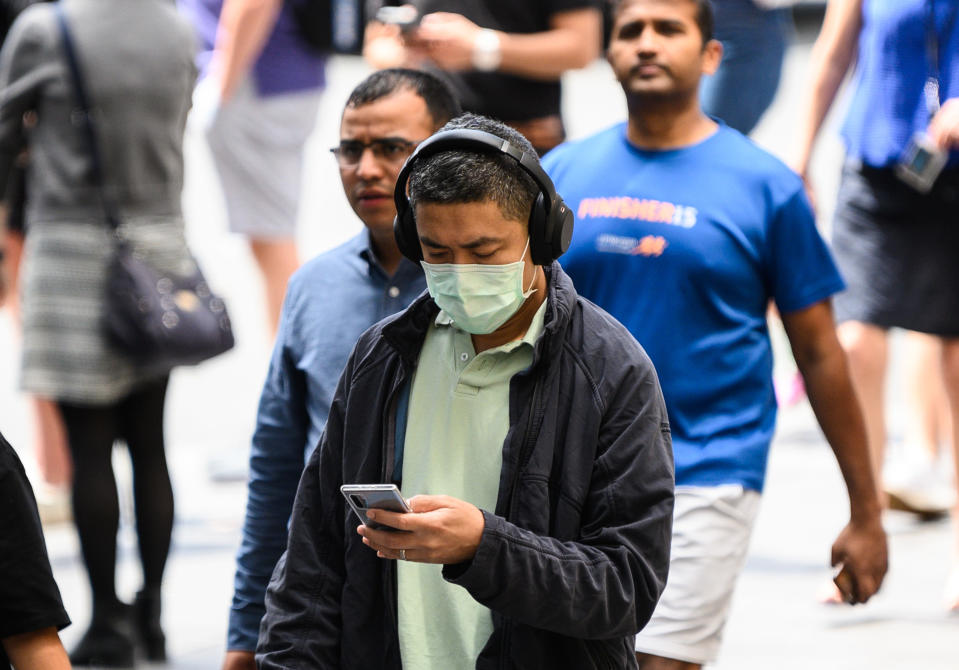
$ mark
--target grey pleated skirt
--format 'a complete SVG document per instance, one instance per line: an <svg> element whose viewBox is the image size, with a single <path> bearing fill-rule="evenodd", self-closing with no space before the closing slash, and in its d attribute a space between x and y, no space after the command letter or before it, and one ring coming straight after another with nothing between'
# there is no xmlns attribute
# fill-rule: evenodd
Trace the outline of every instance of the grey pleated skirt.
<svg viewBox="0 0 959 670"><path fill-rule="evenodd" d="M113 403L126 395L138 385L170 371L143 368L110 346L103 334L100 321L106 309L105 294L107 271L114 247L113 234L104 222L97 220L80 222L41 221L29 223L24 259L22 287L23 338L20 388L38 396L79 404L101 405ZM192 271L194 263L186 245L182 219L175 217L141 217L127 219L121 229L137 253L162 270L186 274Z"/></svg>

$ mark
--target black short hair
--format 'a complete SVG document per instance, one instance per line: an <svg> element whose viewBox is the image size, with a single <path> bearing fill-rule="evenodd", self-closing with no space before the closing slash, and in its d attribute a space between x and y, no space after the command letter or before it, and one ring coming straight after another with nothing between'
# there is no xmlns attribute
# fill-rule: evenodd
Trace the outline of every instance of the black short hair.
<svg viewBox="0 0 959 670"><path fill-rule="evenodd" d="M410 202L414 212L417 204L421 202L445 204L494 201L506 219L527 222L539 190L536 183L515 159L505 154L465 149L443 151L416 162L413 167L408 182ZM500 122L477 114L466 113L448 122L439 130L472 129L485 131L503 139L538 160L535 149L522 134Z"/></svg>
<svg viewBox="0 0 959 670"><path fill-rule="evenodd" d="M377 101L401 90L409 90L423 99L436 127L443 125L451 119L461 114L462 110L456 98L447 84L434 75L423 71L404 68L390 68L375 72L367 77L354 88L347 101L345 107L357 107Z"/></svg>
<svg viewBox="0 0 959 670"><path fill-rule="evenodd" d="M696 6L696 22L702 37L704 45L714 38L715 12L711 0L682 0L688 2L693 2ZM628 0L610 0L613 6L612 18L614 23L620 9Z"/></svg>

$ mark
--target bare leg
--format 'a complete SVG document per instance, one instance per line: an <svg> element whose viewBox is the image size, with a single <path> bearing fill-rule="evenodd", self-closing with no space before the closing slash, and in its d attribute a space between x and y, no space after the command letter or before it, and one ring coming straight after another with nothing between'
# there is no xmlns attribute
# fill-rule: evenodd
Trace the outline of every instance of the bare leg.
<svg viewBox="0 0 959 670"><path fill-rule="evenodd" d="M271 337L275 336L288 281L290 277L300 265L295 242L292 238L267 239L250 238L250 247L264 280L264 284L268 321Z"/></svg>
<svg viewBox="0 0 959 670"><path fill-rule="evenodd" d="M849 358L849 366L853 385L862 407L873 463L876 482L880 489L880 499L885 500L881 488L881 474L886 437L886 429L884 415L884 385L888 354L887 331L873 325L852 321L848 321L839 325L837 332L841 344Z"/></svg>
<svg viewBox="0 0 959 670"><path fill-rule="evenodd" d="M72 465L66 441L66 431L56 403L45 398L33 397L32 403L35 419L35 432L37 444L36 456L39 469L43 481L55 487L69 487L72 479Z"/></svg>
<svg viewBox="0 0 959 670"><path fill-rule="evenodd" d="M16 323L19 319L19 304L18 287L19 269L23 250L24 238L21 233L12 231L5 231L2 247L4 251L4 261L1 266L4 274L3 281L5 288L5 298L0 303L8 307Z"/></svg>
<svg viewBox="0 0 959 670"><path fill-rule="evenodd" d="M42 480L51 487L68 493L72 478L72 464L67 443L66 431L56 403L45 398L36 397L29 399L34 421L34 438L36 446L36 456L38 467ZM19 271L23 252L24 236L17 232L7 231L5 238L5 247L6 259L4 266L8 291L7 298L14 319L20 321L18 294ZM45 520L52 521L65 515L57 509L48 513L44 510ZM42 508L46 502L41 496L40 504ZM64 506L68 501L64 497ZM57 501L52 501L55 507Z"/></svg>
<svg viewBox="0 0 959 670"><path fill-rule="evenodd" d="M646 654L637 652L636 655L640 670L700 670L702 666L699 664L656 656Z"/></svg>
<svg viewBox="0 0 959 670"><path fill-rule="evenodd" d="M905 400L907 412L905 444L910 447L921 446L932 460L936 460L940 444L950 441L949 405L941 373L942 343L938 337L909 331L904 338L906 365Z"/></svg>
<svg viewBox="0 0 959 670"><path fill-rule="evenodd" d="M953 434L952 435L954 463L957 485L959 485L959 338L953 338L943 341L943 375L948 399L951 410ZM958 497L952 512L954 536L953 561L952 573L945 595L947 608L954 611L959 610L959 499Z"/></svg>

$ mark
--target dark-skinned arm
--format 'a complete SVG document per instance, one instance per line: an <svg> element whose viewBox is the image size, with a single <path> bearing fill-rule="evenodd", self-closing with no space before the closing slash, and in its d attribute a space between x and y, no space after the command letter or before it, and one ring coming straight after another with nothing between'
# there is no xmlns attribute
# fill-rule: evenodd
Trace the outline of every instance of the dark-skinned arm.
<svg viewBox="0 0 959 670"><path fill-rule="evenodd" d="M887 541L881 522L881 508L871 462L863 417L851 383L845 354L837 338L829 300L781 316L790 341L794 357L804 379L810 403L824 434L834 453L847 488L850 507L850 519L833 544L831 559L833 565L843 564L845 573L851 578L849 583L837 582L847 602L864 603L878 591L887 569Z"/></svg>

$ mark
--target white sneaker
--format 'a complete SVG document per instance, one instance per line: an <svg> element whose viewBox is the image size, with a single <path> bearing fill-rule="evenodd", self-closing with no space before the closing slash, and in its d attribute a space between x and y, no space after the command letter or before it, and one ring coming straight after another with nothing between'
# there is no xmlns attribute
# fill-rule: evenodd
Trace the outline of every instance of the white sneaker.
<svg viewBox="0 0 959 670"><path fill-rule="evenodd" d="M890 509L897 509L929 517L946 515L956 502L956 491L949 475L939 462L931 460L919 448L903 448L897 457L889 458L883 470L883 487L889 498Z"/></svg>
<svg viewBox="0 0 959 670"><path fill-rule="evenodd" d="M41 483L35 487L35 495L37 502L38 510L42 525L46 526L68 522L72 521L72 510L70 488L66 486L56 486L45 483Z"/></svg>

